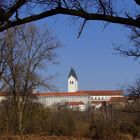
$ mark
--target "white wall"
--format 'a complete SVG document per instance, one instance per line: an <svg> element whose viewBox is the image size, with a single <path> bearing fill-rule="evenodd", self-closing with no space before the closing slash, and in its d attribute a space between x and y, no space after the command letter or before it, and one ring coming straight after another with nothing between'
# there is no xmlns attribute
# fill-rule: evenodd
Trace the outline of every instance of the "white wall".
<svg viewBox="0 0 140 140"><path fill-rule="evenodd" d="M71 75L68 79L68 92L74 92L78 91L78 81L72 76Z"/></svg>
<svg viewBox="0 0 140 140"><path fill-rule="evenodd" d="M0 96L0 102L5 99L5 96Z"/></svg>
<svg viewBox="0 0 140 140"><path fill-rule="evenodd" d="M76 97L76 95L72 96L74 95L70 95L68 96L38 96L39 102L45 105L46 106L50 106L54 104L65 102L79 102L81 101L85 104L89 103L87 102L96 101L109 101L111 97L124 97L121 95L116 95L100 96L95 96L91 95L93 96L87 95L80 95L82 96L77 95Z"/></svg>
<svg viewBox="0 0 140 140"><path fill-rule="evenodd" d="M80 102L81 101L86 104L88 102L89 98L89 96L39 96L38 98L40 103L44 104L46 106L50 106L57 103L68 102Z"/></svg>

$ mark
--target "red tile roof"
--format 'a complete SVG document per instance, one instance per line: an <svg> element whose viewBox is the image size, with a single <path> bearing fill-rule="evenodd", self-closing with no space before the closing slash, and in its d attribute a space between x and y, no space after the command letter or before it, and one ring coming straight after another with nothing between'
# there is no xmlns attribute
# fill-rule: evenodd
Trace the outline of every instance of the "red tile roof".
<svg viewBox="0 0 140 140"><path fill-rule="evenodd" d="M52 96L85 96L88 94L83 93L85 94L81 93L73 92L54 92L56 93L53 92L51 93L38 93L33 95L40 96L49 96L47 97Z"/></svg>
<svg viewBox="0 0 140 140"><path fill-rule="evenodd" d="M66 102L64 103L68 106L75 106L82 105L86 105L81 101L79 102Z"/></svg>
<svg viewBox="0 0 140 140"><path fill-rule="evenodd" d="M36 93L33 95L42 96L84 96L89 95L93 96L91 95L95 96L99 96L104 95L104 96L108 95L112 96L111 95L115 96L113 95L123 95L123 92L120 90L105 90L107 91L102 90L100 91L84 91L70 92L58 92L46 93L48 92L44 93Z"/></svg>
<svg viewBox="0 0 140 140"><path fill-rule="evenodd" d="M123 94L122 90L99 90L95 91L79 91L77 92L84 93L85 93L89 95L98 95L96 96L105 95L123 95Z"/></svg>
<svg viewBox="0 0 140 140"><path fill-rule="evenodd" d="M103 101L92 101L91 104L102 104ZM107 100L106 102L108 102Z"/></svg>
<svg viewBox="0 0 140 140"><path fill-rule="evenodd" d="M111 97L112 98L108 101L113 103L114 102L125 102L127 98L121 97Z"/></svg>
<svg viewBox="0 0 140 140"><path fill-rule="evenodd" d="M32 95L39 96L44 96L42 97L46 96L48 97L51 96L49 97L56 96L85 96L89 95L93 96L91 95L96 96L100 96L104 95L104 96L108 95L112 96L111 95L115 96L113 95L123 95L123 92L120 90L100 90L98 91L84 91L70 92L52 92L46 93L48 92L43 93L39 92L41 93L37 92L39 93L35 93ZM1 91L0 96L7 96L7 93L6 92L2 92Z"/></svg>
<svg viewBox="0 0 140 140"><path fill-rule="evenodd" d="M0 92L0 96L8 96L8 93L6 92Z"/></svg>

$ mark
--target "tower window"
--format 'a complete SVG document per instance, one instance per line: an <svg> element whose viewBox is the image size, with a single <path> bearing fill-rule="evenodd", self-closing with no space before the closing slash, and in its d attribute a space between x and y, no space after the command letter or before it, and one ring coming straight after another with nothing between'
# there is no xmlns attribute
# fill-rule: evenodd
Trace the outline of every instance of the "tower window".
<svg viewBox="0 0 140 140"><path fill-rule="evenodd" d="M70 81L70 84L74 84L74 81Z"/></svg>

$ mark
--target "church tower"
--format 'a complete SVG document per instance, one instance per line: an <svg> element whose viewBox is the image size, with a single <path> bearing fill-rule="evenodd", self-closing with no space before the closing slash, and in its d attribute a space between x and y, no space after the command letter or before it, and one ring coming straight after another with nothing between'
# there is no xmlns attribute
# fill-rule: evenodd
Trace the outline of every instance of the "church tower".
<svg viewBox="0 0 140 140"><path fill-rule="evenodd" d="M76 74L73 68L71 68L68 78L68 92L74 92L78 91L78 79Z"/></svg>

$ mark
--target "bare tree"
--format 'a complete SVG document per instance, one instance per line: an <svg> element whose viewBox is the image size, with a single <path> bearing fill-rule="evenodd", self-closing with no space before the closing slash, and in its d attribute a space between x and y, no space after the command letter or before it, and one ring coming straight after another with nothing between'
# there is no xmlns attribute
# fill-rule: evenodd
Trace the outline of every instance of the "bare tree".
<svg viewBox="0 0 140 140"><path fill-rule="evenodd" d="M4 47L3 54L5 57L1 57L2 61L1 60L1 65L5 65L5 68L1 76L1 86L4 87L13 101L15 112L17 112L19 134L22 136L24 132L23 121L23 113L25 108L26 102L29 102L29 100L32 94L33 89L42 86L49 88L49 86L47 82L48 78L49 77L43 78L43 74L41 77L41 69L46 68L49 62L54 62L55 55L54 50L55 49L59 46L59 44L51 34L47 31L43 34L41 35L36 27L31 25L32 26L24 26L18 27L8 30L2 34L2 38L5 42Z"/></svg>
<svg viewBox="0 0 140 140"><path fill-rule="evenodd" d="M27 23L45 18L60 14L67 15L69 15L79 17L84 19L83 25L81 29L82 29L86 21L93 20L105 21L109 23L118 23L124 25L134 26L140 28L140 23L139 16L140 14L134 14L135 10L130 11L125 9L125 8L121 9L120 7L116 7L116 3L120 3L118 1L112 0L60 0L12 0L6 1L1 0L0 3L0 31L3 31L11 27ZM140 4L139 0L133 0L133 5L140 6ZM124 7L124 5L121 6Z"/></svg>
<svg viewBox="0 0 140 140"><path fill-rule="evenodd" d="M115 6L120 4L120 2L115 0L65 0L16 0L6 1L1 0L0 3L0 32L1 32L15 26L27 23L60 14L63 15L68 15L73 17L77 17L80 21L80 28L78 34L79 38L87 22L92 20L93 21L97 20L98 21L104 21L108 24L109 23L115 23L123 25L126 27L130 28L132 32L132 36L130 36L130 42L134 41L135 42L136 41L131 38L133 38L133 34L137 35L137 40L139 39L139 35L135 34L137 32L138 34L140 27L140 14L139 12L140 4L139 0L131 0L132 6L136 6L133 9L125 8L125 2L123 3L122 1L121 6ZM132 43L127 49L123 48L122 49L122 45L116 47L116 49L120 55L121 54L128 56L133 56L139 59L140 55L139 47L135 47L138 45Z"/></svg>
<svg viewBox="0 0 140 140"><path fill-rule="evenodd" d="M134 84L132 84L128 85L124 91L125 91L125 94L131 97L136 97L136 98L140 97L140 78L139 78L137 79L136 80Z"/></svg>
<svg viewBox="0 0 140 140"><path fill-rule="evenodd" d="M140 58L140 30L138 28L134 27L130 27L131 31L131 35L129 37L129 41L130 39L129 45L121 45L123 44L115 46L115 50L117 53L118 54L125 56L135 57L133 58L137 59Z"/></svg>

